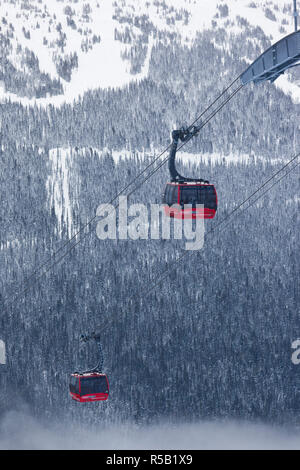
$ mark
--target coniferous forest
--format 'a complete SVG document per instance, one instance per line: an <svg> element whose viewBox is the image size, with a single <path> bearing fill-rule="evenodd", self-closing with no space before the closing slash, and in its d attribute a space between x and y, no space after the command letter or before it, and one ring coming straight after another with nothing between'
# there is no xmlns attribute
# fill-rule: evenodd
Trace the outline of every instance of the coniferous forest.
<svg viewBox="0 0 300 470"><path fill-rule="evenodd" d="M199 164L181 162L181 170L187 174L205 177L216 185L219 203L216 219L205 222L206 235L203 249L186 255L149 294L143 295L184 250L184 240L98 240L95 223L83 228L95 215L99 204L108 202L140 172L170 142L170 130L190 123L246 66L245 62L215 46L214 41L222 41L222 31L199 34L192 51L174 41L167 45L159 44L153 48L148 78L120 89L92 90L73 103L55 107L26 106L6 100L0 104L0 299L1 303L0 336L7 345L7 364L1 368L0 420L8 410L17 410L25 406L31 415L43 419L92 423L116 423L130 421L140 424L179 420L192 422L203 419L228 418L277 423L300 423L299 369L291 361L291 343L300 336L299 293L299 172L292 172L247 211L230 220L225 230L209 235L209 230L299 151L299 105L272 84L248 85L186 146L186 150L199 156ZM93 345L79 349L79 336L100 326L105 359L104 368L110 380L110 396L107 402L81 405L72 401L68 393L69 373L97 362ZM164 185L169 177L166 164L130 197L130 203L160 203ZM64 259L41 276L29 277L81 228L80 242ZM220 74L214 74L215 63L222 64ZM241 157L233 164L232 155ZM220 159L209 158L218 153Z"/></svg>

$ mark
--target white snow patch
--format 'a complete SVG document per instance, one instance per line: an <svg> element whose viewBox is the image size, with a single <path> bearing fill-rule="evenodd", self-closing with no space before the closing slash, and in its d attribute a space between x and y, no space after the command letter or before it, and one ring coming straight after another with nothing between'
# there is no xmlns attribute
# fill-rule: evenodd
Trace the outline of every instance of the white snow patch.
<svg viewBox="0 0 300 470"><path fill-rule="evenodd" d="M228 155L224 155L217 153L204 153L200 155L194 153L184 152L179 151L176 155L176 159L180 162L185 164L194 165L199 165L204 164L214 166L223 163L227 166L234 165L234 166L242 164L246 165L255 164L261 162L267 165L275 165L285 163L289 160L287 158L281 157L270 159L266 159L266 157L261 156L257 155L241 154L236 154L232 153Z"/></svg>
<svg viewBox="0 0 300 470"><path fill-rule="evenodd" d="M43 37L54 44L57 38L56 24L61 23L66 37L65 54L76 52L78 56L78 70L74 70L69 83L61 79L64 89L64 95L34 99L22 98L0 87L0 100L9 99L27 106L33 105L44 106L51 104L59 107L63 102L71 103L89 90L99 88L119 88L147 77L153 42L152 36L148 43L147 57L141 72L133 76L128 69L128 62L120 56L128 46L114 39L114 30L122 25L113 18L116 8L122 7L122 14L146 15L158 30L174 32L181 36L183 43L191 47L198 32L211 29L213 20L217 21L217 27L224 27L229 35L236 35L244 29L236 23L238 16L247 20L252 27L259 26L273 43L286 35L282 30L283 21L289 22L285 27L287 34L293 30L293 16L283 8L292 6L291 1L280 0L265 2L254 1L256 8L249 7L251 0L226 0L229 10L229 16L216 18L216 14L219 13L217 6L222 4L221 0L165 0L166 9L152 0L145 2L138 0L124 0L121 5L117 3L115 8L113 0L88 0L92 11L87 23L82 23L80 16L83 4L73 2L70 6L75 12L75 19L79 26L90 30L89 34L101 35L101 42L94 44L92 49L87 52L82 51L81 44L84 37L68 26L64 9L67 3L55 0L49 2L32 0L32 5L43 11L46 17L36 19L34 14L20 8L21 1L15 5L7 0L0 0L2 15L14 25L16 38L12 40L15 49L18 41L33 51L38 58L41 71L48 73L53 78L58 76L53 60L56 46L43 45ZM281 77L275 84L291 96L295 102L299 102L299 86L291 82L285 77ZM190 15L186 24L184 21L166 22L171 8L180 13L185 9ZM266 17L266 8L270 9L276 17L276 22ZM30 30L31 38L25 40L22 28ZM228 47L228 37L224 42L224 48ZM40 26L39 30L35 26L38 19ZM233 24L226 26L228 21ZM175 15L174 10L169 15ZM138 29L132 26L133 30Z"/></svg>
<svg viewBox="0 0 300 470"><path fill-rule="evenodd" d="M72 81L65 86L65 100L70 103L77 95L83 95L85 91L100 88L114 88L123 87L133 81L140 81L148 75L149 65L153 42L151 37L148 46L148 51L142 72L134 77L128 70L126 62L121 58L122 46L120 42L114 40L114 30L116 22L113 18L113 8L110 0L101 1L101 9L96 9L94 19L97 25L97 29L101 35L101 42L90 51L81 55L79 59L78 70L73 72Z"/></svg>
<svg viewBox="0 0 300 470"><path fill-rule="evenodd" d="M73 71L71 81L67 82L61 79L64 89L64 94L45 98L32 98L20 97L13 93L6 92L4 87L0 87L0 101L9 100L20 103L26 106L38 106L45 107L49 105L60 106L64 103L71 103L76 99L83 95L86 91L101 88L118 88L126 86L132 82L138 82L148 76L150 59L153 45L153 37L149 37L147 53L141 72L133 76L128 69L128 64L122 59L121 54L125 47L121 42L114 39L114 31L118 23L113 17L114 10L111 0L99 0L100 8L96 7L98 0L91 0L93 4L93 23L88 23L89 27L93 28L93 31L101 36L101 41L93 46L92 50L84 53L81 48L82 37L77 34L69 28L65 27L68 32L68 40L65 52L77 52L78 58L78 69ZM34 30L31 39L23 43L36 54L40 63L40 68L52 76L58 77L52 58L52 52L41 43L43 34L38 35L38 30ZM65 24L65 18L61 9L66 6L60 2L48 2L47 7L52 14L61 15L60 21ZM22 22L15 21L17 37L23 37ZM8 14L8 22L12 15L12 6L5 3Z"/></svg>
<svg viewBox="0 0 300 470"><path fill-rule="evenodd" d="M296 195L292 198L290 198L285 201L285 203L287 206L292 205L296 205L294 204L299 205L300 203L300 197Z"/></svg>
<svg viewBox="0 0 300 470"><path fill-rule="evenodd" d="M291 82L288 75L282 75L274 82L275 86L282 90L285 94L289 95L294 102L294 103L299 104L300 104L300 85L294 82Z"/></svg>
<svg viewBox="0 0 300 470"><path fill-rule="evenodd" d="M0 339L0 364L6 364L6 350L4 341Z"/></svg>
<svg viewBox="0 0 300 470"><path fill-rule="evenodd" d="M67 232L69 239L72 235L72 207L70 198L69 175L71 165L72 151L71 149L58 148L49 150L49 159L51 163L51 173L47 180L46 185L48 196L50 211L54 207L55 214L57 218L57 232L60 237L62 235L63 225L66 225Z"/></svg>

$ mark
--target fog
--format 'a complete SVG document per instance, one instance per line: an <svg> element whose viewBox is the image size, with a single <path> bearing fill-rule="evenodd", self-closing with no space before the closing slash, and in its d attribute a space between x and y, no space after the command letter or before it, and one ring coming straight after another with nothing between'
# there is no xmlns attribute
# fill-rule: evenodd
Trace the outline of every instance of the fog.
<svg viewBox="0 0 300 470"><path fill-rule="evenodd" d="M106 449L110 450L135 449L165 449L169 450L176 449L300 449L300 429L296 430L272 427L266 425L223 421L215 422L201 422L197 424L163 424L142 427L132 424L113 426L104 426L100 423L92 428L76 425L72 422L68 425L62 425L40 422L26 413L13 411L6 414L0 421L0 449L28 449L33 450L44 449Z"/></svg>

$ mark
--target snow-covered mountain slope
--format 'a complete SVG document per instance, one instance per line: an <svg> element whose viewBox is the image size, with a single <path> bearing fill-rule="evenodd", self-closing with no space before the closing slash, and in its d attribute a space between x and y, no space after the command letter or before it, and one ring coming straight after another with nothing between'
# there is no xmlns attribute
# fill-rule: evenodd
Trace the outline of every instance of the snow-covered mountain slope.
<svg viewBox="0 0 300 470"><path fill-rule="evenodd" d="M147 76L152 47L158 43L169 44L176 41L192 50L194 40L201 31L222 29L224 36L224 49L235 51L234 38L249 29L249 40L262 52L263 46L250 28L260 27L267 40L275 42L293 29L292 0L253 1L249 0L124 0L120 1L106 0L89 0L85 1L73 0L0 0L0 42L1 46L0 65L0 95L2 99L20 100L25 104L31 104L36 100L40 104L71 102L86 91L97 88L120 87ZM300 99L300 90L295 72L291 81L287 75L279 79L277 84L296 99Z"/></svg>

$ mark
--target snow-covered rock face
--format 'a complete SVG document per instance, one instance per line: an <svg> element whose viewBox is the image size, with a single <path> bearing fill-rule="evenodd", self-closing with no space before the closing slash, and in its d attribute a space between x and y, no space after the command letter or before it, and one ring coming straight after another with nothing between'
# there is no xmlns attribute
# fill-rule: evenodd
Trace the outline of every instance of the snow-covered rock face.
<svg viewBox="0 0 300 470"><path fill-rule="evenodd" d="M160 42L167 44L175 40L191 48L197 33L206 29L225 28L224 44L234 50L233 37L251 27L260 27L268 39L274 42L284 35L293 30L292 0L253 1L249 0L125 0L118 1L108 0L89 0L85 1L73 0L0 0L0 43L2 52L0 56L0 99L8 98L21 101L25 104L31 104L37 99L38 103L58 105L65 101L71 102L86 91L91 89L123 86L134 80L138 80L146 77L153 44ZM283 76L278 82L280 86L295 95L300 94L298 85L289 81ZM250 35L249 40L255 42L256 38Z"/></svg>

